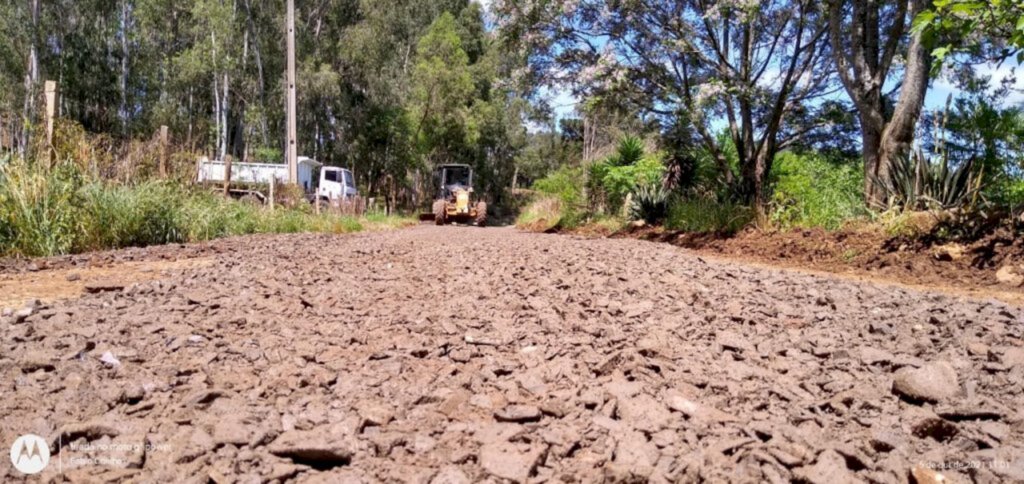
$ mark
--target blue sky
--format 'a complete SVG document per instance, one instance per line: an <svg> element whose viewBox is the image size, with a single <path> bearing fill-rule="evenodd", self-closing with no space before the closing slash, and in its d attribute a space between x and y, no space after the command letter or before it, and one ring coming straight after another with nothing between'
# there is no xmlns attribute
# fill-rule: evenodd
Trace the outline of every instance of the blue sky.
<svg viewBox="0 0 1024 484"><path fill-rule="evenodd" d="M1024 73L1017 73L1020 69L1017 63L1013 61L1008 61L999 66L992 64L978 66L978 72L983 75L991 76L991 86L998 86L1004 78L1014 80L1014 88L1007 97L1003 100L1006 106L1019 105L1024 103ZM578 99L573 96L568 88L546 88L541 88L541 96L548 101L559 119L573 116ZM939 110L944 109L947 98L952 93L955 100L960 92L947 77L941 76L932 81L926 96L925 109L930 110ZM849 99L843 90L838 97Z"/></svg>
<svg viewBox="0 0 1024 484"><path fill-rule="evenodd" d="M1004 78L1014 79L1013 88L1010 93L1004 100L1004 105L1008 106L1024 104L1024 73L1016 77L1015 72L1019 67L1018 63L1012 60L1008 60L1001 65L988 64L977 67L979 74L991 76L991 85L998 86ZM568 87L543 87L540 91L541 97L545 99L553 109L556 119L574 116L576 107L579 101L571 92ZM946 76L940 76L931 82L925 101L925 110L943 110L948 96L952 93L954 100L960 92ZM489 12L493 0L477 0ZM844 90L840 90L836 97L848 99Z"/></svg>

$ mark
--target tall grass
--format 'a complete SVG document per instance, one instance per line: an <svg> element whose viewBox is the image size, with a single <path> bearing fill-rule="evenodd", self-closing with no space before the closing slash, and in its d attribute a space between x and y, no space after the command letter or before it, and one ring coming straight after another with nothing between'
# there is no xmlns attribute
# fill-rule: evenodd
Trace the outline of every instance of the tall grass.
<svg viewBox="0 0 1024 484"><path fill-rule="evenodd" d="M78 215L80 202L78 187L80 183L80 172L70 165L62 165L47 173L19 160L12 160L0 167L0 253L20 253L29 255L67 253L74 248L81 221Z"/></svg>
<svg viewBox="0 0 1024 484"><path fill-rule="evenodd" d="M668 229L688 232L729 234L736 233L753 222L756 213L750 207L730 202L722 202L712 199L699 197L695 198L674 200L669 206L665 225Z"/></svg>
<svg viewBox="0 0 1024 484"><path fill-rule="evenodd" d="M364 230L364 222L375 227L394 227L408 223L409 219L378 215L361 220L354 217L311 213L308 206L274 210L228 199L206 191L195 190L171 182L149 181L129 186L112 184L87 177L73 164L62 164L51 170L44 170L33 164L15 160L0 166L0 255L46 256L115 248L171 243L203 241L221 237L257 233L285 233L308 232L344 233Z"/></svg>

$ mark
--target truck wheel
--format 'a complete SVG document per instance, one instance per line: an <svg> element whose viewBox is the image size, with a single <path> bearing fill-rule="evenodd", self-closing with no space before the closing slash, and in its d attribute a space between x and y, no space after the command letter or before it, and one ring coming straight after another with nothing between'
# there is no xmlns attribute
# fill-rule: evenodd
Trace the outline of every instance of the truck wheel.
<svg viewBox="0 0 1024 484"><path fill-rule="evenodd" d="M482 227L486 225L487 219L487 206L485 202L482 201L478 202L476 207L477 215L475 220L476 226Z"/></svg>
<svg viewBox="0 0 1024 484"><path fill-rule="evenodd" d="M446 221L446 212L445 207L446 205L444 200L436 200L433 205L434 220L436 225L444 225Z"/></svg>

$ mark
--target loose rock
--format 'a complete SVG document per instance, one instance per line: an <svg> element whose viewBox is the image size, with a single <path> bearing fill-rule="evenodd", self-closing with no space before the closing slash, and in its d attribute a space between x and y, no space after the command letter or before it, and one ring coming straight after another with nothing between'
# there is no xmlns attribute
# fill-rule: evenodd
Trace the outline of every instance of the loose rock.
<svg viewBox="0 0 1024 484"><path fill-rule="evenodd" d="M902 369L895 374L892 387L895 393L913 401L938 402L950 399L960 392L957 373L950 363L942 361L937 361L916 369Z"/></svg>

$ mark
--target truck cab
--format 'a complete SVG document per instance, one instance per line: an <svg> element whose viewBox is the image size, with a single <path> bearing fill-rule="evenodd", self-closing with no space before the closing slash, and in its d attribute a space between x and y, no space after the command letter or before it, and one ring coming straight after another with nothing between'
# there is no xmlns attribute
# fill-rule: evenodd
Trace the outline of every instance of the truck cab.
<svg viewBox="0 0 1024 484"><path fill-rule="evenodd" d="M356 187L354 177L351 171L347 169L338 167L324 166L320 171L320 175L319 184L316 193L317 197L321 199L334 200L340 200L352 198L358 196L358 191Z"/></svg>

